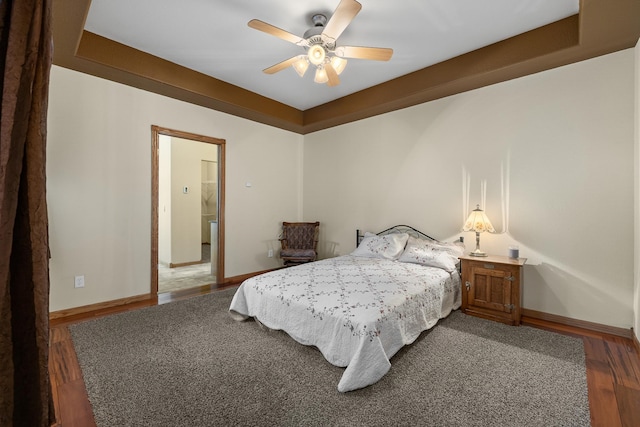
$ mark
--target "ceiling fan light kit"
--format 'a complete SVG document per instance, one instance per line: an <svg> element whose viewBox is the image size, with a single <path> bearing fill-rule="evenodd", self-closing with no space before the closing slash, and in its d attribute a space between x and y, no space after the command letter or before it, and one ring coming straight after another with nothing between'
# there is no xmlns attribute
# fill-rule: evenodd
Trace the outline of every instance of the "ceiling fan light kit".
<svg viewBox="0 0 640 427"><path fill-rule="evenodd" d="M347 62L346 58L371 59L369 60L388 61L391 57L394 50L387 48L336 46L336 41L342 33L359 12L362 7L356 0L342 0L329 20L322 14L313 15L312 20L314 27L307 30L302 38L272 25L256 19L249 21L248 26L300 46L307 50L306 55L299 55L281 62L263 70L266 74L273 74L291 66L302 78L306 72L310 63L316 67L314 82L322 84L326 83L330 86L337 86L340 82L338 75L345 69Z"/></svg>

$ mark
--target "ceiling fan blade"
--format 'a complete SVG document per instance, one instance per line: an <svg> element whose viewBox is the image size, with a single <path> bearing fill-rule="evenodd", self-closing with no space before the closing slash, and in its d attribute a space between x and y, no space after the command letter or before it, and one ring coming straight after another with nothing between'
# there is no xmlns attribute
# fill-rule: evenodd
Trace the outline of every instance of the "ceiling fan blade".
<svg viewBox="0 0 640 427"><path fill-rule="evenodd" d="M274 65L263 70L264 73L269 74L274 74L292 65L299 59L299 56L295 56L291 58Z"/></svg>
<svg viewBox="0 0 640 427"><path fill-rule="evenodd" d="M256 19L254 19L248 22L248 26L252 28L266 33L277 37L290 42L296 44L304 43L304 39L300 37L279 28L272 25Z"/></svg>
<svg viewBox="0 0 640 427"><path fill-rule="evenodd" d="M335 49L335 54L340 57L383 61L387 61L393 56L393 49L389 48L361 47L347 46L340 46Z"/></svg>
<svg viewBox="0 0 640 427"><path fill-rule="evenodd" d="M331 63L324 64L324 68L327 74L328 80L327 85L330 86L336 86L340 84L340 80L337 73Z"/></svg>
<svg viewBox="0 0 640 427"><path fill-rule="evenodd" d="M335 41L342 33L362 8L361 4L354 0L342 0L327 23L322 33L322 35L332 39Z"/></svg>

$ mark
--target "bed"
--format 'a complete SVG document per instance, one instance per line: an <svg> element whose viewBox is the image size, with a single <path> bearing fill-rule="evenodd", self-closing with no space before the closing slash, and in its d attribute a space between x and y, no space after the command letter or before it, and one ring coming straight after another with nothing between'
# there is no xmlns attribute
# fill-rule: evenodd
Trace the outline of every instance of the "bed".
<svg viewBox="0 0 640 427"><path fill-rule="evenodd" d="M399 349L415 341L422 331L429 329L460 306L460 278L457 266L457 257L463 254L464 247L457 244L440 242L409 226L396 226L379 233L358 234L358 245L351 254L269 272L244 281L234 295L229 310L232 317L239 321L253 318L270 329L283 330L299 343L317 347L329 363L346 368L338 385L339 392L347 392L368 386L380 380L391 369L390 359Z"/></svg>

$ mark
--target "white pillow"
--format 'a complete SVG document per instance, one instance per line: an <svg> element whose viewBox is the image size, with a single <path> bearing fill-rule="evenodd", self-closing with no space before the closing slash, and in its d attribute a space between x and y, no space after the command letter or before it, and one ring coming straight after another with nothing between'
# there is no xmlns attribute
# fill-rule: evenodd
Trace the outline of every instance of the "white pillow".
<svg viewBox="0 0 640 427"><path fill-rule="evenodd" d="M464 251L464 247L455 243L448 243L418 239L410 236L406 245L405 249L398 259L398 261L403 262L414 263L443 269L449 272L453 272L456 268L459 256L463 255Z"/></svg>
<svg viewBox="0 0 640 427"><path fill-rule="evenodd" d="M360 244L351 254L351 255L363 257L376 258L396 259L403 251L409 236L407 233L396 233L380 236L372 233L366 232L364 238Z"/></svg>

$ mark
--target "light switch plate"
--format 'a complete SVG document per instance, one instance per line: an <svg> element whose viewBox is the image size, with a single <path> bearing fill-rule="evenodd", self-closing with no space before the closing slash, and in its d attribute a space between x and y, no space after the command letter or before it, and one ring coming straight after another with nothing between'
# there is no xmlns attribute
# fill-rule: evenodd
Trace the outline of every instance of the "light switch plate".
<svg viewBox="0 0 640 427"><path fill-rule="evenodd" d="M75 276L74 279L74 287L77 288L83 288L85 285L85 279L84 275L79 275L81 276Z"/></svg>

